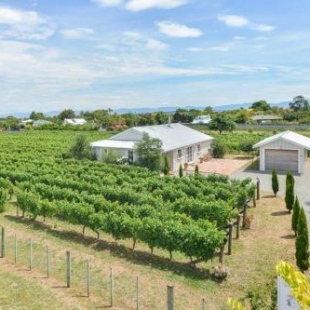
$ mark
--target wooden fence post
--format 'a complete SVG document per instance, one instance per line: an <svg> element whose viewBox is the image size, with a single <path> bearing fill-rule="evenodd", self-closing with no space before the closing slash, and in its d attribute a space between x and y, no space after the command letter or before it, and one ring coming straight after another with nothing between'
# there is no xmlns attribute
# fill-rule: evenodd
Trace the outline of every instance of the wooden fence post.
<svg viewBox="0 0 310 310"><path fill-rule="evenodd" d="M229 231L228 234L228 255L231 255L232 253L232 245L233 233L232 235L233 231L233 226L234 225L230 224L228 226Z"/></svg>
<svg viewBox="0 0 310 310"><path fill-rule="evenodd" d="M136 282L136 310L139 310L140 309L139 300L139 278L137 275Z"/></svg>
<svg viewBox="0 0 310 310"><path fill-rule="evenodd" d="M206 302L205 298L202 298L201 306L201 310L206 310Z"/></svg>
<svg viewBox="0 0 310 310"><path fill-rule="evenodd" d="M113 269L114 268L110 267L110 306L113 307L114 303L114 280Z"/></svg>
<svg viewBox="0 0 310 310"><path fill-rule="evenodd" d="M14 263L16 267L17 264L18 249L18 247L17 236L15 232L15 244L14 259Z"/></svg>
<svg viewBox="0 0 310 310"><path fill-rule="evenodd" d="M260 180L257 176L257 187L256 185L257 193L257 200L261 199L260 198Z"/></svg>
<svg viewBox="0 0 310 310"><path fill-rule="evenodd" d="M224 257L225 243L220 249L219 263L222 264L223 264L224 260Z"/></svg>
<svg viewBox="0 0 310 310"><path fill-rule="evenodd" d="M236 235L236 239L239 239L240 237L240 229L241 215L239 214L238 213L237 220Z"/></svg>
<svg viewBox="0 0 310 310"><path fill-rule="evenodd" d="M167 288L167 310L174 310L174 287L170 285L168 285Z"/></svg>
<svg viewBox="0 0 310 310"><path fill-rule="evenodd" d="M86 281L87 297L91 296L90 295L90 275L89 264L89 260L86 260Z"/></svg>
<svg viewBox="0 0 310 310"><path fill-rule="evenodd" d="M71 255L70 251L67 251L66 254L66 263L67 271L66 269L67 283L67 288L70 288L71 286Z"/></svg>
<svg viewBox="0 0 310 310"><path fill-rule="evenodd" d="M253 195L253 207L256 207L256 203L255 192Z"/></svg>
<svg viewBox="0 0 310 310"><path fill-rule="evenodd" d="M1 257L4 258L5 256L5 229L6 228L2 227L1 232Z"/></svg>
<svg viewBox="0 0 310 310"><path fill-rule="evenodd" d="M50 260L49 257L50 259L49 255L50 257L49 248L47 244L46 249L46 271L47 277L48 279L50 275L50 271L49 260Z"/></svg>
<svg viewBox="0 0 310 310"><path fill-rule="evenodd" d="M33 245L31 237L29 240L30 244L28 245L30 246L29 251L30 251L29 256L29 267L30 271L32 270L33 262Z"/></svg>
<svg viewBox="0 0 310 310"><path fill-rule="evenodd" d="M247 204L244 204L243 215L243 221L242 226L244 229L246 225L245 221L247 214Z"/></svg>

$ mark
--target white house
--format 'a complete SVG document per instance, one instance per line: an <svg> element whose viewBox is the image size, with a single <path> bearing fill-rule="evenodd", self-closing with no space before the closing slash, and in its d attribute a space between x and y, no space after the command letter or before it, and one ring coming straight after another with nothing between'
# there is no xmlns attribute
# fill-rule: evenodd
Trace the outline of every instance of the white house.
<svg viewBox="0 0 310 310"><path fill-rule="evenodd" d="M195 130L181 124L166 124L162 125L157 125L138 127L133 127L106 140L97 141L91 143L92 153L99 159L108 154L111 149L121 157L126 157L129 161L133 162L137 160L137 156L135 153L135 143L141 140L145 132L152 138L157 138L161 140L163 144L163 155L168 158L169 166L172 171L177 171L180 165L185 163L192 164L197 163L199 159L209 152L211 143L214 138Z"/></svg>
<svg viewBox="0 0 310 310"><path fill-rule="evenodd" d="M304 136L290 131L285 131L267 138L257 143L252 147L259 148L260 158L259 167L260 165L260 171L269 171L275 169L278 171L290 171L293 173L303 173L305 168L305 163L307 159L307 151L310 150L310 138Z"/></svg>
<svg viewBox="0 0 310 310"><path fill-rule="evenodd" d="M207 124L211 121L211 117L208 115L200 115L196 117L195 117L192 123L193 124Z"/></svg>
<svg viewBox="0 0 310 310"><path fill-rule="evenodd" d="M64 125L68 125L66 124L73 125L83 125L87 123L85 119L81 118L76 118L72 119L64 119Z"/></svg>

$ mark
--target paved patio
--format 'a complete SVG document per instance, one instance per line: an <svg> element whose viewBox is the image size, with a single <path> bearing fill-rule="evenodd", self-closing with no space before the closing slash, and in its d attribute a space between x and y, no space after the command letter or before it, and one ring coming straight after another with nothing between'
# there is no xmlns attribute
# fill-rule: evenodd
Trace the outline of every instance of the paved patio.
<svg viewBox="0 0 310 310"><path fill-rule="evenodd" d="M250 164L252 160L253 159L217 159L213 158L205 162L199 163L198 162L199 172L207 174L213 174L213 173L226 175L230 176L232 174L236 171ZM191 172L195 170L195 166L193 165L188 166L188 167L187 171Z"/></svg>

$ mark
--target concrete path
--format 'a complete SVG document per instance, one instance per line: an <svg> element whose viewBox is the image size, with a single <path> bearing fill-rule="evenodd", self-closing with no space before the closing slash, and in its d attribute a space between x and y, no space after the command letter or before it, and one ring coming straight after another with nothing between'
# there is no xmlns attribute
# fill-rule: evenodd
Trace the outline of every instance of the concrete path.
<svg viewBox="0 0 310 310"><path fill-rule="evenodd" d="M310 164L309 160L306 164L305 171L302 175L294 175L295 185L294 190L295 188L295 195L297 195L301 205L303 205L307 214L308 219L310 224ZM260 189L267 192L270 192L270 195L273 195L272 187L271 182L271 173L260 172L255 170L250 170L246 169L240 169L232 173L230 177L238 179L244 179L249 177L256 183L258 177L260 181ZM278 174L279 184L279 189L278 196L284 199L285 195L285 186L286 174Z"/></svg>

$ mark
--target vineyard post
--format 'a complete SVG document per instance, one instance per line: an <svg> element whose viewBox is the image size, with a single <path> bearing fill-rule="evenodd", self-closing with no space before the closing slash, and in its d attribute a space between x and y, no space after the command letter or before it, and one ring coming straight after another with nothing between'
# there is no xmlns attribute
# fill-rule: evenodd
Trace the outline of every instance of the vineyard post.
<svg viewBox="0 0 310 310"><path fill-rule="evenodd" d="M172 285L168 285L167 288L167 310L174 310L174 287Z"/></svg>
<svg viewBox="0 0 310 310"><path fill-rule="evenodd" d="M17 259L18 251L18 247L17 236L15 232L15 246L14 259L14 263L16 267L17 264Z"/></svg>
<svg viewBox="0 0 310 310"><path fill-rule="evenodd" d="M71 255L70 251L67 251L66 254L66 263L67 271L66 269L67 277L67 287L70 288L71 286Z"/></svg>
<svg viewBox="0 0 310 310"><path fill-rule="evenodd" d="M257 187L256 185L257 193L257 200L261 199L260 198L260 180L257 176Z"/></svg>
<svg viewBox="0 0 310 310"><path fill-rule="evenodd" d="M222 264L223 264L224 260L224 253L225 245L224 243L220 249L219 263Z"/></svg>
<svg viewBox="0 0 310 310"><path fill-rule="evenodd" d="M114 282L113 269L114 268L110 267L110 306L113 307L114 301Z"/></svg>
<svg viewBox="0 0 310 310"><path fill-rule="evenodd" d="M228 226L229 231L228 234L228 255L231 255L232 253L232 244L233 234L232 236L233 230L233 226L234 225L230 224Z"/></svg>
<svg viewBox="0 0 310 310"><path fill-rule="evenodd" d="M49 252L49 248L47 244L46 249L46 268L47 278L49 278L50 273L49 258L49 254L50 256Z"/></svg>
<svg viewBox="0 0 310 310"><path fill-rule="evenodd" d="M253 207L256 207L256 201L255 192L253 195Z"/></svg>
<svg viewBox="0 0 310 310"><path fill-rule="evenodd" d="M245 228L245 221L247 213L247 205L245 202L243 212L243 220L242 227Z"/></svg>
<svg viewBox="0 0 310 310"><path fill-rule="evenodd" d="M29 250L30 251L29 256L29 268L30 272L32 270L33 262L33 245L31 237L29 240L30 243L29 246L30 247Z"/></svg>
<svg viewBox="0 0 310 310"><path fill-rule="evenodd" d="M87 297L91 296L90 295L90 275L89 260L86 260L86 283L87 293Z"/></svg>
<svg viewBox="0 0 310 310"><path fill-rule="evenodd" d="M206 310L206 302L205 298L202 298L201 309L202 310Z"/></svg>
<svg viewBox="0 0 310 310"><path fill-rule="evenodd" d="M136 282L136 310L139 310L140 309L139 304L139 278L137 275Z"/></svg>
<svg viewBox="0 0 310 310"><path fill-rule="evenodd" d="M238 214L237 219L236 235L236 239L239 239L240 235L240 228L241 216L243 215Z"/></svg>
<svg viewBox="0 0 310 310"><path fill-rule="evenodd" d="M6 228L2 227L1 232L1 257L4 258L5 256L5 229Z"/></svg>

